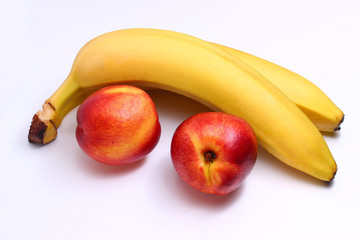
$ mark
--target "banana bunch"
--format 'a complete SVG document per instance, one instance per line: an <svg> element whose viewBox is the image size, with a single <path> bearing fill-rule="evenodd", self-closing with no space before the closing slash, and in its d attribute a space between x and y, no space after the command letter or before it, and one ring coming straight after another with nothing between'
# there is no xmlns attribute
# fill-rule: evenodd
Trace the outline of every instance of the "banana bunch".
<svg viewBox="0 0 360 240"><path fill-rule="evenodd" d="M44 144L51 142L57 135L57 129L66 115L92 93L105 86L117 84L129 84L143 88L157 88L172 91L194 99L217 111L221 111L239 116L251 124L256 134L259 144L284 163L318 179L331 182L337 170L337 165L320 131L332 131L339 130L344 114L318 87L300 76L286 69L267 61L237 50L209 42L187 35L171 31L152 29L125 29L104 34L88 42L79 52L75 59L69 75L59 88L46 100L42 107L33 117L28 137L30 142Z"/></svg>

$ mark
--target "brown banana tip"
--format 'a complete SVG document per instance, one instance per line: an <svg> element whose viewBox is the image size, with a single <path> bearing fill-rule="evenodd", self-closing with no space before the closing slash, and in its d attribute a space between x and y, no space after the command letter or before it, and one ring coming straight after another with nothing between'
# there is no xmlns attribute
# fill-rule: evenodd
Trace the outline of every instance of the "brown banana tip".
<svg viewBox="0 0 360 240"><path fill-rule="evenodd" d="M325 182L330 185L330 183L331 185L333 181L337 172L337 168L333 174L332 178L329 180Z"/></svg>
<svg viewBox="0 0 360 240"><path fill-rule="evenodd" d="M46 124L40 120L37 114L36 113L33 117L28 135L28 141L31 143L43 144L43 142L44 134L47 128Z"/></svg>
<svg viewBox="0 0 360 240"><path fill-rule="evenodd" d="M344 121L345 114L344 116L343 114L343 116L337 127L333 130L335 131L339 131L341 128L341 126L340 126Z"/></svg>

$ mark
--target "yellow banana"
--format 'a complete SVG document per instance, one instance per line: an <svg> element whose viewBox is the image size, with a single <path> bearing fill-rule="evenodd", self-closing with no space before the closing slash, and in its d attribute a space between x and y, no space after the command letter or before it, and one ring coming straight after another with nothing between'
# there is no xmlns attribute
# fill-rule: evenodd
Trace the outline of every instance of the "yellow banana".
<svg viewBox="0 0 360 240"><path fill-rule="evenodd" d="M170 31L151 29L127 29L112 32L102 35L88 42L79 52L74 62L69 75L63 83L44 104L42 109L34 116L29 133L29 141L45 144L53 140L56 136L56 130L67 113L82 102L89 94L107 85L122 84L130 84L141 87L155 87L179 93L194 99L214 109L242 117L251 124L257 136L259 144L276 157L285 163L320 180L331 181L334 177L337 170L336 164L324 139L316 127L298 107L276 87L256 71L231 54L212 44L194 37L179 33Z"/></svg>
<svg viewBox="0 0 360 240"><path fill-rule="evenodd" d="M340 125L344 119L344 114L330 99L323 91L311 82L303 77L287 69L268 61L244 52L231 48L222 45L216 44L219 47L238 57L238 58L252 67L260 73L277 87L297 105L310 119L317 127L320 131L331 132L338 130L340 130Z"/></svg>

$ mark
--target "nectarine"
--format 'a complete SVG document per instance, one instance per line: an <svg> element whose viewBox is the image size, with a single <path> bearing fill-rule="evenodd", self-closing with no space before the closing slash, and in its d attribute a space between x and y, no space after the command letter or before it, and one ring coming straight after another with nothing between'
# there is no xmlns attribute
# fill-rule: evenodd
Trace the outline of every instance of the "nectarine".
<svg viewBox="0 0 360 240"><path fill-rule="evenodd" d="M174 167L176 171L183 180L191 186L200 191L211 194L222 195L230 193L240 186L252 170L257 157L257 142L255 134L251 126L244 120L236 116L230 114L219 112L208 112L196 114L187 119L179 125L174 134L171 144L171 156Z"/></svg>
<svg viewBox="0 0 360 240"><path fill-rule="evenodd" d="M87 155L100 162L111 165L120 165L134 162L143 158L153 150L159 141L161 129L157 111L151 98L146 92L136 87L124 85L117 85L100 89L88 97L80 106L77 113L77 119L76 138L80 147Z"/></svg>

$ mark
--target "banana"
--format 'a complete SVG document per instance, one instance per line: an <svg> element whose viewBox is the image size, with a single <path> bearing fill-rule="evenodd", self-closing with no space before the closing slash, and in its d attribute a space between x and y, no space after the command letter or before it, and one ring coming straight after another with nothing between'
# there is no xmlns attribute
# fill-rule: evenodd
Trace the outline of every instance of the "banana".
<svg viewBox="0 0 360 240"><path fill-rule="evenodd" d="M238 58L252 67L260 73L277 87L297 105L310 119L317 127L320 131L329 132L340 130L340 126L344 119L344 114L330 99L321 89L305 78L287 69L268 61L250 54L228 47L222 45L216 44L219 47L238 57Z"/></svg>
<svg viewBox="0 0 360 240"><path fill-rule="evenodd" d="M324 139L318 129L296 105L275 86L256 71L233 55L215 45L194 37L171 31L152 29L125 29L104 34L88 42L79 52L75 59L71 70L67 78L60 86L45 102L42 109L34 115L29 132L29 141L44 144L56 139L56 130L67 113L77 106L91 93L105 86L117 84L129 84L142 87L160 88L178 93L196 100L208 106L216 111L221 111L240 116L251 124L256 134L258 141L267 151L286 164L318 179L330 182L334 177L337 170L337 165Z"/></svg>

